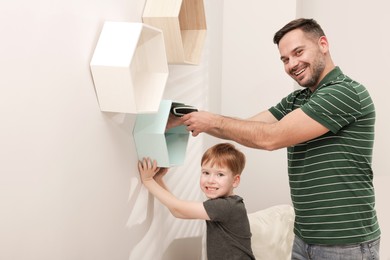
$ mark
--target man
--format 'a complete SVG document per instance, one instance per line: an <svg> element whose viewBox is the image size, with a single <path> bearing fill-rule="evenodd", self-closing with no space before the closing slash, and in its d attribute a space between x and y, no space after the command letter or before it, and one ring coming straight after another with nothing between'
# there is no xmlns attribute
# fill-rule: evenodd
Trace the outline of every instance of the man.
<svg viewBox="0 0 390 260"><path fill-rule="evenodd" d="M333 62L330 54L328 41L320 25L314 19L297 19L287 24L274 35L274 42L278 47L285 70L303 89L294 91L275 106L246 120L227 117L203 111L190 113L182 117L179 123L186 125L194 137L203 132L224 139L228 139L249 147L267 150L272 150L288 147L288 167L290 191L296 215L294 228L295 238L293 248L292 259L379 259L379 251L380 231L375 209L375 198L373 186L372 153L374 138L375 108L368 92L364 86L345 75Z"/></svg>

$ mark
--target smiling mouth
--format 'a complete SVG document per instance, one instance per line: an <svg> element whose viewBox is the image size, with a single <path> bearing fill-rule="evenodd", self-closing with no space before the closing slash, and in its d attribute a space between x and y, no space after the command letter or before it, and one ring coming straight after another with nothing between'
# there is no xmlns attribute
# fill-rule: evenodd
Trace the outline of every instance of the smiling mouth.
<svg viewBox="0 0 390 260"><path fill-rule="evenodd" d="M205 188L209 191L217 191L218 189L219 188L207 187Z"/></svg>
<svg viewBox="0 0 390 260"><path fill-rule="evenodd" d="M298 76L303 73L306 69L306 67L298 71L293 73L295 76Z"/></svg>

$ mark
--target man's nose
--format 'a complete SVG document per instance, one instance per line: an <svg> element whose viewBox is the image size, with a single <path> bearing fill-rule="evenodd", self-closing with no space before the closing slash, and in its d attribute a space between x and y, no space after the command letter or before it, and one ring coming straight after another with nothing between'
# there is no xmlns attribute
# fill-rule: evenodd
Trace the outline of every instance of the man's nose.
<svg viewBox="0 0 390 260"><path fill-rule="evenodd" d="M289 60L288 67L289 65L289 70L290 72L296 70L297 67L299 62L297 58L291 57Z"/></svg>

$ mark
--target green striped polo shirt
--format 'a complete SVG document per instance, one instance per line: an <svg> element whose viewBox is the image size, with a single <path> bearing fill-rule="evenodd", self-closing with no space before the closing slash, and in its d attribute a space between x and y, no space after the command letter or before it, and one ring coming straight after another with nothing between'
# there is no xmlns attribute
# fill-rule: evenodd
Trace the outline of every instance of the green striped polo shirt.
<svg viewBox="0 0 390 260"><path fill-rule="evenodd" d="M381 237L375 209L372 163L372 153L374 141L375 107L368 92L364 86L343 74L339 67L335 67L320 83L318 88L313 93L308 89L294 91L275 106L270 108L270 112L279 120L295 109L300 108L309 116L329 129L327 133L314 139L288 148L288 171L291 197L296 213L294 229L295 234L307 243L312 244L349 244L369 241Z"/></svg>

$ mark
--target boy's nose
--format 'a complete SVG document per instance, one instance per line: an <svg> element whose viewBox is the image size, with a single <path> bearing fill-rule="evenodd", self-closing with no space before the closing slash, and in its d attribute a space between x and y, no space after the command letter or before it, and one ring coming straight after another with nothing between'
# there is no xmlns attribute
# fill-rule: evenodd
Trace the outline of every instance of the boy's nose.
<svg viewBox="0 0 390 260"><path fill-rule="evenodd" d="M214 183L215 181L215 176L213 175L209 175L208 179L206 180L210 183Z"/></svg>

